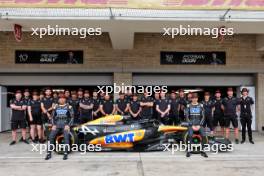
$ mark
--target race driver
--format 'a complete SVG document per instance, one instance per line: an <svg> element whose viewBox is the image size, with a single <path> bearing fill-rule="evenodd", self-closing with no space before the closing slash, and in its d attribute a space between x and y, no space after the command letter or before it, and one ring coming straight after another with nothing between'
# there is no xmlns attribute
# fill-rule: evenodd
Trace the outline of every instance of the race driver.
<svg viewBox="0 0 264 176"><path fill-rule="evenodd" d="M192 95L192 99L190 104L188 104L185 110L185 116L188 123L189 121L188 136L188 143L191 144L192 144L192 137L194 132L193 128L195 128L200 132L198 133L202 136L202 140L201 142L202 146L201 155L204 157L208 157L206 153L203 150L206 139L206 136L205 131L202 125L203 125L205 118L204 109L202 104L198 103L198 95L197 93L193 93ZM188 146L186 157L190 157L192 149L190 151Z"/></svg>
<svg viewBox="0 0 264 176"><path fill-rule="evenodd" d="M227 97L223 99L222 105L223 105L222 107L224 111L225 124L226 132L226 138L230 139L229 138L230 132L230 122L231 122L235 131L235 143L237 144L239 143L239 139L238 123L237 114L239 110L239 106L238 106L240 103L238 98L234 97L233 89L232 88L228 88L227 91Z"/></svg>
<svg viewBox="0 0 264 176"><path fill-rule="evenodd" d="M57 135L59 132L63 132L64 140L64 153L63 160L67 160L68 156L68 153L70 149L70 133L69 135L70 130L70 126L73 124L74 113L72 108L73 107L66 103L66 98L65 96L61 96L59 99L58 105L57 103L54 107L52 114L52 118L51 122L52 124L52 128L51 132L49 136L48 148L46 158L45 156L45 160L49 160L51 158L51 154L52 150L51 146L55 147L55 139Z"/></svg>

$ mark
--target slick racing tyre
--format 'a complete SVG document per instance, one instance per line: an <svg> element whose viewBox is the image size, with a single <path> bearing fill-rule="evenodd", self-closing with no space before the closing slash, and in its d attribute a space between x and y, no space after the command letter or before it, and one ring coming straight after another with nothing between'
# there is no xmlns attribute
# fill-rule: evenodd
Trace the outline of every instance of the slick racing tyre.
<svg viewBox="0 0 264 176"><path fill-rule="evenodd" d="M71 148L73 144L77 144L77 135L75 131L71 129L70 134L69 132L70 138L70 148L69 152L71 152ZM56 146L59 146L60 144L64 144L64 138L63 133L58 133L60 134L56 136L55 142ZM59 154L63 154L64 152L64 148L62 147L56 147L55 152Z"/></svg>

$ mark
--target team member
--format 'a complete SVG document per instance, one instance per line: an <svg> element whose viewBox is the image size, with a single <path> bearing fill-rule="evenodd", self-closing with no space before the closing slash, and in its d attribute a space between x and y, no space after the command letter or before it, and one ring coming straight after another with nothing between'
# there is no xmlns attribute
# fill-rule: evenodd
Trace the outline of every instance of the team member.
<svg viewBox="0 0 264 176"><path fill-rule="evenodd" d="M160 94L160 99L157 103L156 105L156 109L158 113L158 119L161 120L162 123L166 125L169 125L170 123L169 115L170 109L171 107L170 102L166 97L166 95L162 90Z"/></svg>
<svg viewBox="0 0 264 176"><path fill-rule="evenodd" d="M78 98L80 100L84 99L83 98L83 89L81 88L79 88L77 92Z"/></svg>
<svg viewBox="0 0 264 176"><path fill-rule="evenodd" d="M115 113L115 105L113 100L109 98L111 97L110 96L109 94L105 94L104 97L104 101L103 99L100 103L100 112L101 112L103 116L112 115Z"/></svg>
<svg viewBox="0 0 264 176"><path fill-rule="evenodd" d="M179 114L179 117L181 121L185 121L184 109L185 109L188 103L187 102L186 97L185 99L185 94L183 89L179 89L179 99L178 97L180 106Z"/></svg>
<svg viewBox="0 0 264 176"><path fill-rule="evenodd" d="M67 89L64 91L64 95L66 98L66 102L70 102L69 101L71 97L70 98L71 95L69 89Z"/></svg>
<svg viewBox="0 0 264 176"><path fill-rule="evenodd" d="M72 125L73 119L73 110L71 106L66 103L66 98L65 96L61 96L59 99L59 104L57 104L54 106L54 110L52 114L52 129L49 138L48 148L48 152L45 158L45 160L47 160L51 158L51 151L52 153L51 145L55 146L55 139L57 134L61 131L63 131L65 148L64 153L63 160L67 160L68 156L70 140L69 134L70 130L70 126Z"/></svg>
<svg viewBox="0 0 264 176"><path fill-rule="evenodd" d="M248 90L247 88L243 88L241 94L242 92L242 96L240 100L240 119L242 127L242 139L241 143L242 145L245 141L246 137L246 127L248 131L249 142L252 144L254 144L252 136L251 123L252 125L252 106L254 103L254 102L253 98L248 96Z"/></svg>
<svg viewBox="0 0 264 176"><path fill-rule="evenodd" d="M52 95L54 103L57 104L58 104L58 101L59 97L57 92L53 92L53 95Z"/></svg>
<svg viewBox="0 0 264 176"><path fill-rule="evenodd" d="M35 143L37 142L36 136L38 136L39 142L41 143L43 142L42 131L42 127L41 110L41 104L40 102L38 93L35 91L34 91L32 96L33 96L32 100L29 100L28 105L28 111L30 122L30 133L32 141ZM37 131L37 134L34 133Z"/></svg>
<svg viewBox="0 0 264 176"><path fill-rule="evenodd" d="M224 134L224 128L225 124L224 117L224 113L222 107L222 101L221 94L220 90L216 90L215 94L214 105L214 111L213 118L214 134L218 133L217 132L217 128L218 124L219 124L221 128L221 132L223 136Z"/></svg>
<svg viewBox="0 0 264 176"><path fill-rule="evenodd" d="M43 92L44 91L40 91L39 97L41 101L45 96Z"/></svg>
<svg viewBox="0 0 264 176"><path fill-rule="evenodd" d="M52 97L51 96L52 92L51 88L46 88L45 92L45 96L41 101L42 117L42 121L43 123L47 123L50 119L51 121L51 114L53 109L54 101Z"/></svg>
<svg viewBox="0 0 264 176"><path fill-rule="evenodd" d="M27 108L27 106L23 100L22 99L22 95L21 91L17 90L15 95L15 99L11 100L10 102L10 106L12 110L11 124L12 134L12 141L10 144L10 145L14 145L16 143L17 135L17 129L20 128L22 129L22 142L27 143L28 145L28 141L26 139L26 121L25 112Z"/></svg>
<svg viewBox="0 0 264 176"><path fill-rule="evenodd" d="M147 90L146 92L145 90L144 95L141 100L140 103L140 105L142 109L140 113L140 117L143 119L152 119L153 117L153 108L154 102L153 98L149 96Z"/></svg>
<svg viewBox="0 0 264 176"><path fill-rule="evenodd" d="M133 94L131 89L129 87L126 91L125 96L126 101L128 102L132 101L133 98Z"/></svg>
<svg viewBox="0 0 264 176"><path fill-rule="evenodd" d="M156 109L157 103L159 102L160 98L160 93L159 92L155 92L154 96L153 107L153 117L154 119L158 119L159 118L159 114L157 110Z"/></svg>
<svg viewBox="0 0 264 176"><path fill-rule="evenodd" d="M204 100L201 102L203 105L205 112L205 120L203 126L204 128L208 127L210 130L211 134L213 134L213 121L212 123L213 119L214 107L214 103L210 98L210 92L205 92L204 96Z"/></svg>
<svg viewBox="0 0 264 176"><path fill-rule="evenodd" d="M193 93L191 92L190 91L187 95L187 104L191 103L192 101L192 97Z"/></svg>
<svg viewBox="0 0 264 176"><path fill-rule="evenodd" d="M230 123L231 121L235 131L235 141L237 145L239 142L238 137L239 139L238 132L239 134L238 127L238 122L237 115L236 115L238 111L239 100L233 96L233 90L232 88L228 88L227 93L228 96L225 99L224 97L222 104L223 104L222 108L223 107L225 119L226 134L226 138L229 138L230 132Z"/></svg>
<svg viewBox="0 0 264 176"><path fill-rule="evenodd" d="M122 115L128 115L129 107L129 103L125 98L125 94L122 92L120 92L119 95L119 99L116 100L116 108L117 114Z"/></svg>
<svg viewBox="0 0 264 176"><path fill-rule="evenodd" d="M130 102L129 108L129 112L132 118L132 119L137 120L141 117L139 115L142 109L140 105L140 101L139 103L137 94L134 94L132 100Z"/></svg>
<svg viewBox="0 0 264 176"><path fill-rule="evenodd" d="M203 127L202 126L204 122L205 118L203 105L199 103L198 102L198 94L196 93L195 92L192 96L192 100L190 104L188 104L185 110L186 119L190 124L190 125L188 129L188 141L191 145L192 143L192 139L191 139L193 135L193 127L194 127L199 129L199 133L202 137L202 148L201 155L205 157L209 157L207 155L203 150L204 145L206 140L206 135ZM187 150L186 157L190 157L191 155L191 151Z"/></svg>
<svg viewBox="0 0 264 176"><path fill-rule="evenodd" d="M93 107L93 119L97 119L97 118L101 117L100 108L100 98L98 96L98 90L95 89L93 92L93 96L92 98L94 106Z"/></svg>
<svg viewBox="0 0 264 176"><path fill-rule="evenodd" d="M84 98L82 100L81 99L79 104L80 108L80 123L85 123L92 120L92 115L93 105L94 107L93 101L90 97L88 89L87 91L86 89L84 93Z"/></svg>
<svg viewBox="0 0 264 176"><path fill-rule="evenodd" d="M30 92L29 89L25 89L23 95L24 95L23 100L24 101L27 106L29 104L27 103L31 100L30 96ZM28 111L26 111L26 115L25 115L27 123L27 125L29 128L30 131L30 123ZM24 139L21 137L20 141L21 141ZM30 135L29 140L31 137Z"/></svg>
<svg viewBox="0 0 264 176"><path fill-rule="evenodd" d="M71 97L68 102L72 107L74 115L74 118L73 123L75 124L79 124L80 122L79 115L80 117L79 110L79 106L80 100L78 99L76 91L72 91L71 93Z"/></svg>
<svg viewBox="0 0 264 176"><path fill-rule="evenodd" d="M171 107L169 115L170 116L170 120L172 125L178 125L180 123L179 114L180 106L179 99L177 99L176 94L176 92L174 91L172 91L170 97L170 103Z"/></svg>

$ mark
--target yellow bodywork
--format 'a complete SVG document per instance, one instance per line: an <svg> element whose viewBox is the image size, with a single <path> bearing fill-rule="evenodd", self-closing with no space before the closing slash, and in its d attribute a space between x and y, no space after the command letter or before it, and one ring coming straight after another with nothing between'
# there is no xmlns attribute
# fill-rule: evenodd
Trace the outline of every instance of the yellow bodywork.
<svg viewBox="0 0 264 176"><path fill-rule="evenodd" d="M161 125L163 126L159 126L158 131L159 132L169 133L172 132L185 131L189 128L181 126L171 126Z"/></svg>

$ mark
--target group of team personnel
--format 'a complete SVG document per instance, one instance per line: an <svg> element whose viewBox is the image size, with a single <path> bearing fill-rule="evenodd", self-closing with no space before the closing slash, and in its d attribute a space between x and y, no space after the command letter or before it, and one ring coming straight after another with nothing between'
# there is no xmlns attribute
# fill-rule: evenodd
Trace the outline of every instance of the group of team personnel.
<svg viewBox="0 0 264 176"><path fill-rule="evenodd" d="M27 125L30 129L30 137L33 142L38 142L43 143L45 138L43 126L44 123L50 123L55 116L54 112L58 104L60 99L65 99L66 107L71 110L69 114L72 119L71 124L78 124L85 123L103 116L114 114L129 115L135 120L144 119L159 119L163 124L170 125L178 125L183 121L190 121L191 114L196 112L191 107L194 99L197 104L202 109L202 113L200 117L201 125L210 129L211 134L216 133L217 126L220 126L222 134L229 138L230 126L231 122L235 132L235 142L239 143L238 117L237 114L240 114L240 120L242 127L242 139L241 143L244 143L246 138L246 127L248 130L248 134L250 143L254 144L252 137L251 125L252 121L252 106L254 103L253 98L248 96L248 89L244 88L242 89L240 98L234 97L234 93L232 88L227 88L227 97L221 98L221 93L218 89L212 97L210 92L205 92L202 101L198 102L198 93L188 93L186 97L184 90L172 91L168 94L162 92L154 94L154 97L149 96L147 92L139 98L137 94L127 93L120 93L118 98L115 102L110 95L102 93L98 94L97 90L90 92L81 88L76 91L53 92L51 88L46 88L44 93L40 93L35 90L31 93L27 88L23 93L19 90L16 91L15 98L10 101L10 106L12 110L11 124L12 134L12 141L9 145L15 145L17 136L16 132L18 128L22 128L22 137L19 141L29 143L26 137ZM61 112L61 109L57 114Z"/></svg>

